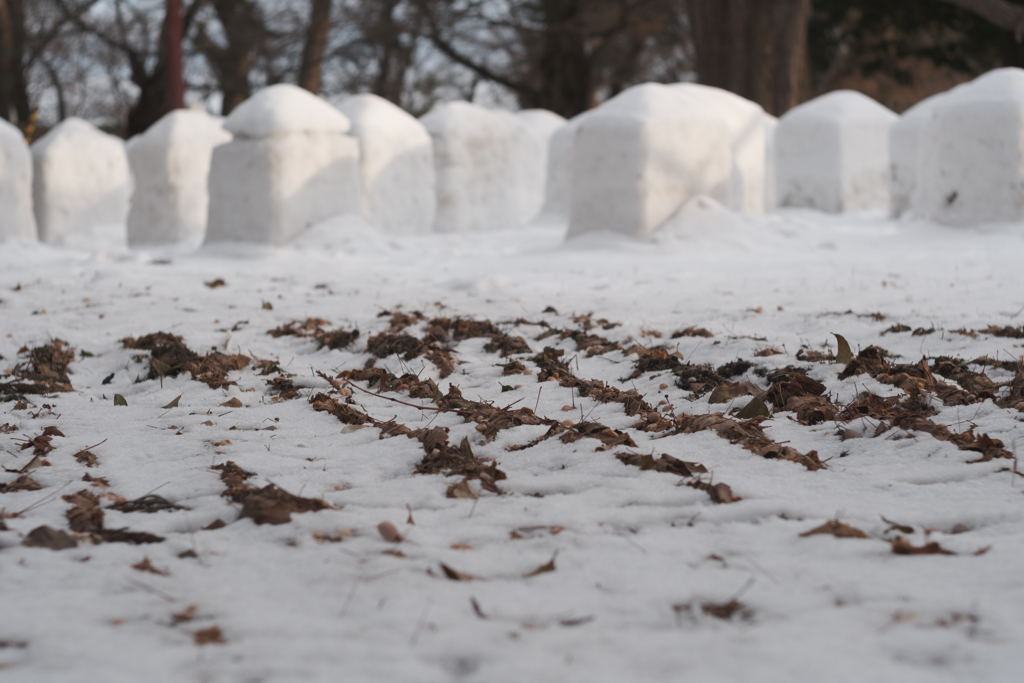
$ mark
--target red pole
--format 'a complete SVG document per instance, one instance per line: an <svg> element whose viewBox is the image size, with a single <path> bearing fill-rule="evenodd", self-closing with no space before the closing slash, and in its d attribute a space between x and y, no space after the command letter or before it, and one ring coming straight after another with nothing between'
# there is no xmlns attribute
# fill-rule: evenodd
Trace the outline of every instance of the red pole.
<svg viewBox="0 0 1024 683"><path fill-rule="evenodd" d="M164 33L167 43L166 47L167 53L167 111L184 107L184 90L182 56L182 25L180 5L180 0L166 0L165 28Z"/></svg>

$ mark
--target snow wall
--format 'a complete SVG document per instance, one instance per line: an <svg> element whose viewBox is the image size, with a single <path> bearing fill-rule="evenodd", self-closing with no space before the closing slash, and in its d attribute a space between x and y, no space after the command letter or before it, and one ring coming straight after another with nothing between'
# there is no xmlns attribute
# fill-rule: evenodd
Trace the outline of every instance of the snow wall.
<svg viewBox="0 0 1024 683"><path fill-rule="evenodd" d="M689 96L678 87L651 83L631 87L590 112L578 123L572 145L569 237L593 231L608 231L640 236L656 231L685 201L700 193L720 198L732 185L732 155L733 135L719 111L707 106L703 98Z"/></svg>
<svg viewBox="0 0 1024 683"><path fill-rule="evenodd" d="M914 215L950 225L970 225L999 221L1019 221L1024 219L1024 69L1005 68L989 72L947 93L932 105L918 139L917 182L911 205Z"/></svg>
<svg viewBox="0 0 1024 683"><path fill-rule="evenodd" d="M513 156L509 161L513 166L516 213L515 220L518 225L525 225L538 217L544 206L549 165L549 149L552 136L567 123L564 118L550 111L539 109L530 109L514 113L500 112L514 136Z"/></svg>
<svg viewBox="0 0 1024 683"><path fill-rule="evenodd" d="M432 136L437 190L437 211L434 229L439 232L485 231L515 227L519 224L518 192L515 187L517 179L514 169L516 134L506 123L503 115L468 102L448 102L435 107L420 120Z"/></svg>
<svg viewBox="0 0 1024 683"><path fill-rule="evenodd" d="M124 143L120 138L104 133L82 119L72 117L63 121L32 145L33 169L33 199L40 240L53 244L63 243L78 236L88 241L98 230L123 232L129 206L132 182Z"/></svg>
<svg viewBox="0 0 1024 683"><path fill-rule="evenodd" d="M419 121L387 100L371 94L362 94L346 98L337 107L351 122L351 134L359 141L363 216L371 223L387 233L412 234L428 232L432 229L436 211L436 186L431 136Z"/></svg>
<svg viewBox="0 0 1024 683"><path fill-rule="evenodd" d="M181 109L168 113L141 135L133 137L127 144L127 152L135 182L127 221L129 245L177 243L183 241L200 241L206 230L209 199L207 186L213 150L216 146L230 141L233 137L223 128L221 120L199 111Z"/></svg>
<svg viewBox="0 0 1024 683"><path fill-rule="evenodd" d="M823 95L792 109L781 117L775 135L776 174L775 178L778 206L813 208L832 213L871 209L889 209L890 191L889 130L898 119L897 115L865 95L850 90L840 90Z"/></svg>
<svg viewBox="0 0 1024 683"><path fill-rule="evenodd" d="M36 223L32 207L32 178L33 174L31 153L20 130L4 120L0 120L0 243L6 240L33 241L37 239Z"/></svg>
<svg viewBox="0 0 1024 683"><path fill-rule="evenodd" d="M361 212L359 141L346 134L351 125L344 115L326 102L305 90L289 84L278 84L261 90L237 108L225 121L224 128L234 136L233 140L214 149L209 180L209 210L206 242L237 241L282 245L308 227L335 215Z"/></svg>

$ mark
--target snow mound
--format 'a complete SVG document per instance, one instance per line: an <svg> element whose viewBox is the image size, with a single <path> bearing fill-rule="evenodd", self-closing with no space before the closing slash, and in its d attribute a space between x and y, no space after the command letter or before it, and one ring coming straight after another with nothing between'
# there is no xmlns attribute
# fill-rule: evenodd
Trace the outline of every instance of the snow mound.
<svg viewBox="0 0 1024 683"><path fill-rule="evenodd" d="M332 106L307 92L294 86L276 85L261 91L237 108L225 122L225 128L236 135L235 140L214 149L209 180L209 207L206 242L240 241L281 246L305 229L334 215L362 212L359 158L359 141L345 134L350 127L348 119Z"/></svg>
<svg viewBox="0 0 1024 683"><path fill-rule="evenodd" d="M779 206L807 207L833 213L871 209L888 209L890 179L889 156L889 130L898 119L897 115L865 95L848 89L829 93L794 108L781 117L775 135L776 173L775 181Z"/></svg>
<svg viewBox="0 0 1024 683"><path fill-rule="evenodd" d="M613 231L635 236L647 235L659 227L686 201L696 195L722 193L731 183L733 133L718 111L705 105L704 98L687 96L678 87L644 83L626 90L588 114L578 125L573 143L569 236L592 231Z"/></svg>
<svg viewBox="0 0 1024 683"><path fill-rule="evenodd" d="M566 225L569 219L570 207L570 189L573 141L580 122L588 113L585 112L564 123L561 127L554 131L549 140L547 152L547 165L545 177L544 203L536 221L541 224Z"/></svg>
<svg viewBox="0 0 1024 683"><path fill-rule="evenodd" d="M711 197L704 195L697 195L683 205L656 231L646 238L651 242L662 245L677 245L691 247L698 245L746 249L743 237L747 227L746 220Z"/></svg>
<svg viewBox="0 0 1024 683"><path fill-rule="evenodd" d="M917 185L917 171L920 161L921 146L920 141L932 117L935 107L952 92L964 86L958 86L951 91L940 93L926 98L904 112L890 130L889 145L891 169L891 188L890 213L892 217L898 217L910 209Z"/></svg>
<svg viewBox="0 0 1024 683"><path fill-rule="evenodd" d="M33 198L40 239L48 243L65 243L76 234L102 233L108 238L116 234L120 235L119 241L123 242L132 181L124 143L120 138L104 133L82 119L72 117L59 124L32 145L33 169Z"/></svg>
<svg viewBox="0 0 1024 683"><path fill-rule="evenodd" d="M776 163L775 136L779 119L765 112L763 122L764 126L765 146L764 205L765 212L776 208Z"/></svg>
<svg viewBox="0 0 1024 683"><path fill-rule="evenodd" d="M433 138L435 171L437 186L437 211L434 229L439 232L466 232L518 227L516 177L514 165L516 138L500 114L467 102L451 102L438 105L420 120Z"/></svg>
<svg viewBox="0 0 1024 683"><path fill-rule="evenodd" d="M763 213L766 169L766 148L765 113L761 106L736 94L719 88L693 83L680 83L670 86L692 100L695 107L705 107L717 113L728 128L730 136L731 170L728 185L714 192L726 206L735 211L753 215Z"/></svg>
<svg viewBox="0 0 1024 683"><path fill-rule="evenodd" d="M351 134L359 140L361 155L361 178L363 190L363 215L372 223L387 232L406 234L429 232L433 225L436 207L433 149L430 135L420 122L387 100L370 93L348 97L338 106L352 124Z"/></svg>
<svg viewBox="0 0 1024 683"><path fill-rule="evenodd" d="M920 134L916 191L912 201L914 214L950 225L968 225L998 221L1016 221L1024 219L1024 163L1021 158L1024 141L1024 69L1005 68L992 71L946 94L931 106L928 118Z"/></svg>
<svg viewBox="0 0 1024 683"><path fill-rule="evenodd" d="M32 209L32 159L31 154L22 134L16 127L0 119L0 243L7 240L36 241L36 224Z"/></svg>
<svg viewBox="0 0 1024 683"><path fill-rule="evenodd" d="M133 138L127 143L127 152L133 175L136 180L127 221L129 245L166 244L188 241L200 242L205 232L209 200L207 186L213 148L230 141L233 137L225 131L220 120L201 111L181 109L168 113L144 133Z"/></svg>
<svg viewBox="0 0 1024 683"><path fill-rule="evenodd" d="M224 128L236 137L260 139L284 134L305 133L347 133L351 124L344 115L322 99L303 89L290 84L276 84L260 90L235 109L224 123Z"/></svg>
<svg viewBox="0 0 1024 683"><path fill-rule="evenodd" d="M539 109L531 109L518 112L507 117L507 123L513 128L516 139L514 149L515 155L512 160L517 178L514 186L519 194L517 202L518 211L516 218L518 224L525 224L536 218L544 206L549 162L549 146L553 135L566 124L566 119L550 111Z"/></svg>

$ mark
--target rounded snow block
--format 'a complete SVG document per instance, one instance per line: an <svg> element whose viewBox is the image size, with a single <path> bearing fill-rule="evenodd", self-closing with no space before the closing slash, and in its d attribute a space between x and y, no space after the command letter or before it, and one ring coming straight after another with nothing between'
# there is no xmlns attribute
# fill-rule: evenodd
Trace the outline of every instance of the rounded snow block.
<svg viewBox="0 0 1024 683"><path fill-rule="evenodd" d="M776 208L776 166L775 135L779 119L765 112L764 116L765 154L764 199L764 210L769 211Z"/></svg>
<svg viewBox="0 0 1024 683"><path fill-rule="evenodd" d="M351 134L359 141L362 190L362 214L369 222L385 232L399 234L425 233L432 230L436 211L436 188L432 141L426 129L418 120L387 100L372 94L361 94L347 98L337 107L351 122Z"/></svg>
<svg viewBox="0 0 1024 683"><path fill-rule="evenodd" d="M732 211L751 215L761 215L765 208L764 194L767 180L766 159L767 149L766 114L761 106L736 94L723 89L695 83L680 83L670 86L692 100L692 107L705 107L716 113L727 126L730 136L731 167L728 185L716 189L711 195Z"/></svg>
<svg viewBox="0 0 1024 683"><path fill-rule="evenodd" d="M920 139L917 172L918 183L912 202L914 215L949 225L974 225L989 222L1024 220L1024 76L1024 71L1016 67L995 70L949 92L935 103Z"/></svg>
<svg viewBox="0 0 1024 683"><path fill-rule="evenodd" d="M231 134L224 130L221 120L200 111L180 109L168 113L141 135L133 137L127 144L127 152L135 183L127 220L129 245L168 244L191 240L200 241L205 232L209 200L207 186L213 148L232 140Z"/></svg>
<svg viewBox="0 0 1024 683"><path fill-rule="evenodd" d="M526 225L538 217L544 205L549 161L549 144L556 131L566 124L566 119L552 112L541 109L530 109L513 113L498 111L514 138L513 153L509 160L515 180L510 188L517 194L514 198L515 211L514 220L517 225Z"/></svg>
<svg viewBox="0 0 1024 683"><path fill-rule="evenodd" d="M587 114L577 125L572 147L569 237L596 231L618 232L633 236L647 235L657 229L683 204L696 195L707 194L718 199L731 182L733 137L728 126L718 112L670 85L643 84L628 89Z"/></svg>
<svg viewBox="0 0 1024 683"><path fill-rule="evenodd" d="M120 138L104 133L86 121L73 117L63 121L32 145L33 169L33 199L40 240L53 244L60 244L75 236L95 234L98 228L115 228L123 230L129 208L132 180L124 143Z"/></svg>
<svg viewBox="0 0 1024 683"><path fill-rule="evenodd" d="M891 183L890 188L890 215L895 218L900 216L910 209L917 184L917 171L920 142L923 132L931 118L933 109L948 93L939 93L921 101L905 111L891 127L889 141Z"/></svg>
<svg viewBox="0 0 1024 683"><path fill-rule="evenodd" d="M865 95L854 91L842 90L828 93L794 108L781 117L775 132L776 178L777 206L812 208L831 213L873 209L889 210L890 192L889 129L899 119L896 114Z"/></svg>
<svg viewBox="0 0 1024 683"><path fill-rule="evenodd" d="M568 224L570 209L570 189L573 142L577 126L586 113L583 113L566 122L554 132L549 139L547 154L547 165L545 179L544 202L536 222L563 225Z"/></svg>
<svg viewBox="0 0 1024 683"><path fill-rule="evenodd" d="M501 114L467 102L458 101L437 105L420 120L433 139L435 172L437 187L437 206L435 232L475 232L517 227L521 222L517 203L520 193L515 185L519 180L514 170L516 136Z"/></svg>
<svg viewBox="0 0 1024 683"><path fill-rule="evenodd" d="M13 240L32 242L37 240L36 223L32 208L32 178L33 174L31 153L20 130L8 122L0 120L0 241Z"/></svg>
<svg viewBox="0 0 1024 683"><path fill-rule="evenodd" d="M225 121L224 128L235 136L233 140L214 149L208 183L209 205L206 242L238 241L281 246L307 228L335 215L361 213L359 142L346 134L350 127L348 119L335 108L309 92L292 85L280 84L262 90L238 107Z"/></svg>

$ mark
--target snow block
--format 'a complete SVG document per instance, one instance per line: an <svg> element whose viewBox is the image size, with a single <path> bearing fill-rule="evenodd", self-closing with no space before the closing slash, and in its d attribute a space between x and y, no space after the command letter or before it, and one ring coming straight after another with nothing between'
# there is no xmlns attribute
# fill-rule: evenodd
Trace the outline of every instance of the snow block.
<svg viewBox="0 0 1024 683"><path fill-rule="evenodd" d="M775 135L778 124L778 119L770 114L764 113L765 156L764 197L764 211L770 211L776 208L776 169Z"/></svg>
<svg viewBox="0 0 1024 683"><path fill-rule="evenodd" d="M127 144L127 152L135 182L127 220L129 245L174 243L189 240L200 241L205 232L209 200L207 186L213 148L232 139L220 120L201 111L181 109L168 113L141 135L133 137Z"/></svg>
<svg viewBox="0 0 1024 683"><path fill-rule="evenodd" d="M98 228L123 230L129 207L132 181L124 143L120 138L104 133L84 120L72 117L63 121L32 145L33 167L33 199L40 240L53 244L63 243L78 234L86 235L95 233Z"/></svg>
<svg viewBox="0 0 1024 683"><path fill-rule="evenodd" d="M334 215L361 212L359 142L346 134L351 125L343 113L306 90L287 84L278 84L261 90L230 114L223 126L235 139L214 149L208 185L210 198L206 242L237 241L282 245L305 229Z"/></svg>
<svg viewBox="0 0 1024 683"><path fill-rule="evenodd" d="M973 225L987 222L1024 220L1024 70L1017 68L1003 68L984 74L968 84L956 88L934 103L918 142L917 187L911 202L914 215L950 225Z"/></svg>
<svg viewBox="0 0 1024 683"><path fill-rule="evenodd" d="M545 181L544 203L537 219L538 223L561 224L568 224L570 209L570 188L573 142L579 122L587 115L583 113L568 121L554 132L549 139L547 154L547 165Z"/></svg>
<svg viewBox="0 0 1024 683"><path fill-rule="evenodd" d="M813 208L830 213L871 209L889 209L890 194L889 130L898 119L896 114L865 95L850 90L841 90L826 94L792 109L780 118L775 137L777 204L781 206Z"/></svg>
<svg viewBox="0 0 1024 683"><path fill-rule="evenodd" d="M448 102L435 107L420 120L432 136L437 190L437 211L434 229L439 232L486 231L514 227L520 224L519 192L516 188L517 176L514 170L516 135L501 114L467 102Z"/></svg>
<svg viewBox="0 0 1024 683"><path fill-rule="evenodd" d="M719 88L693 83L680 83L670 86L692 100L691 107L704 107L718 115L728 128L730 135L731 169L728 184L715 190L711 195L731 210L750 215L763 214L766 173L766 151L765 112L761 106L736 94Z"/></svg>
<svg viewBox="0 0 1024 683"><path fill-rule="evenodd" d="M510 159L515 177L513 188L517 192L515 222L524 226L538 217L544 205L548 170L549 144L554 133L566 124L566 120L557 114L543 109L531 109L513 113L501 112L515 139L514 154Z"/></svg>
<svg viewBox="0 0 1024 683"><path fill-rule="evenodd" d="M37 239L36 224L32 208L32 159L30 151L20 130L6 121L0 120L0 242L7 240L33 241Z"/></svg>
<svg viewBox="0 0 1024 683"><path fill-rule="evenodd" d="M700 193L718 198L731 184L733 135L718 111L704 105L700 98L688 96L675 86L644 84L627 89L589 113L578 125L573 143L569 236L595 231L610 231L636 236L646 235L657 229L686 201Z"/></svg>
<svg viewBox="0 0 1024 683"><path fill-rule="evenodd" d="M416 119L387 100L372 94L360 94L345 99L337 108L349 119L352 126L351 134L359 141L362 190L362 214L371 223L387 233L412 234L428 232L432 229L436 211L435 180L432 141L425 127Z"/></svg>

